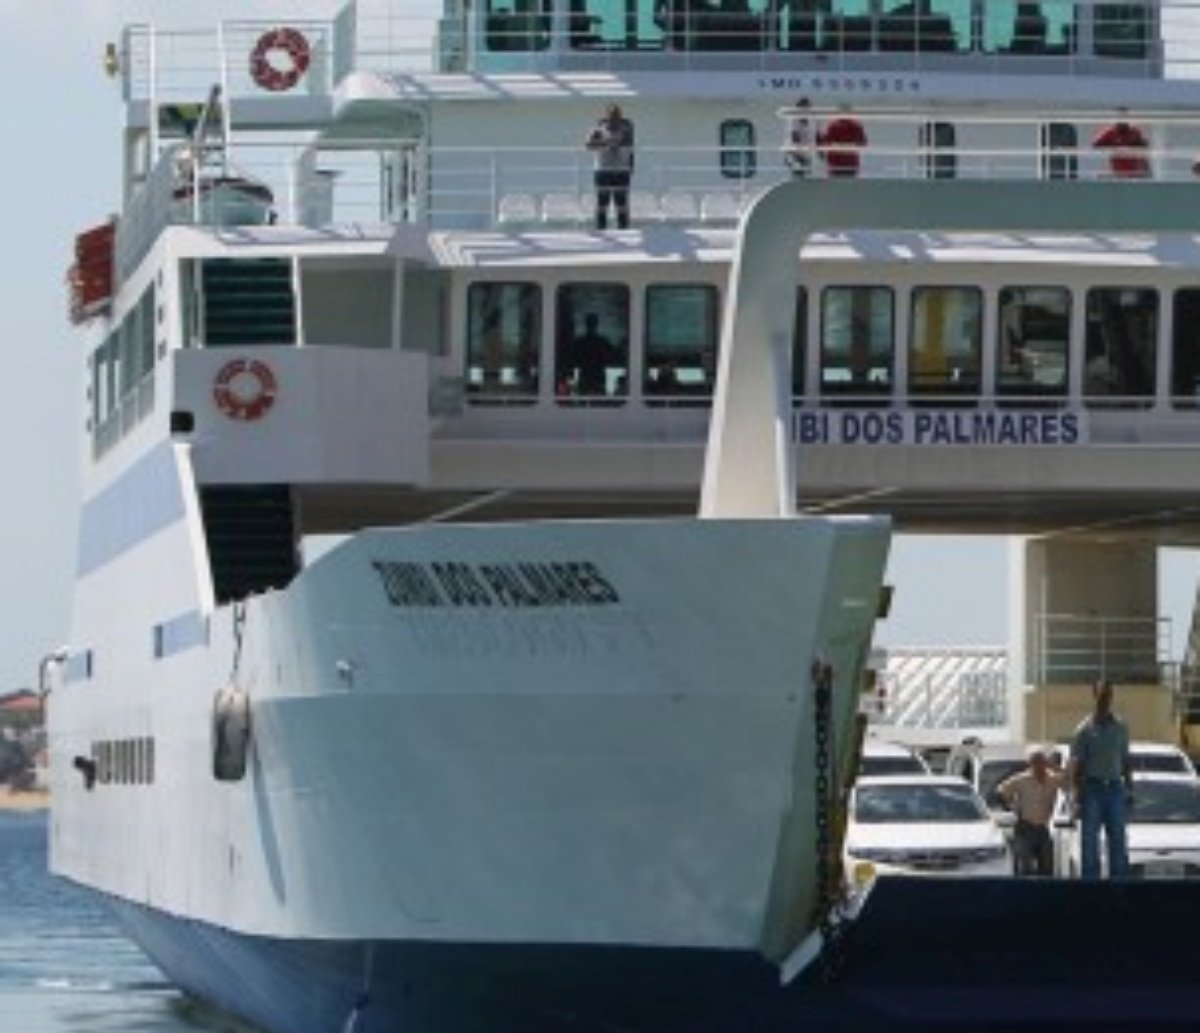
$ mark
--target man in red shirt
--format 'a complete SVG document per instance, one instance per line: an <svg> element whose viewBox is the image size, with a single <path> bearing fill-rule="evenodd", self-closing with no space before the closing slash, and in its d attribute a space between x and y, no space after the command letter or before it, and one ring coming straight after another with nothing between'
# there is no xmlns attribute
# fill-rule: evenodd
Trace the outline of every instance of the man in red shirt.
<svg viewBox="0 0 1200 1033"><path fill-rule="evenodd" d="M1150 164L1145 152L1150 144L1140 128L1122 120L1103 128L1093 140L1093 147L1110 151L1109 160L1110 174L1115 178L1148 178L1150 174Z"/></svg>
<svg viewBox="0 0 1200 1033"><path fill-rule="evenodd" d="M829 177L854 177L858 175L861 157L860 151L868 142L864 128L858 120L847 114L842 114L831 121L817 135L817 142L820 153L825 162Z"/></svg>

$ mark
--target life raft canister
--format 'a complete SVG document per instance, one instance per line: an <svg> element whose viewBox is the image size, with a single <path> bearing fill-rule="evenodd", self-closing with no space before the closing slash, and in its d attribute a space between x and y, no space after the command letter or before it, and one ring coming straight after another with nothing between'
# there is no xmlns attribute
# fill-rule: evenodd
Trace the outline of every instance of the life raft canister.
<svg viewBox="0 0 1200 1033"><path fill-rule="evenodd" d="M273 405L279 387L274 373L266 363L256 359L235 359L222 366L215 377L213 389L214 400L218 408L230 418L243 421L259 420Z"/></svg>
<svg viewBox="0 0 1200 1033"><path fill-rule="evenodd" d="M251 731L250 697L243 689L231 684L220 689L214 696L212 719L212 768L214 778L219 781L240 781L245 775L247 764Z"/></svg>
<svg viewBox="0 0 1200 1033"><path fill-rule="evenodd" d="M292 89L305 74L311 62L311 50L306 37L299 30L289 27L278 27L261 34L250 56L250 74L255 83L263 89L272 92L282 92Z"/></svg>

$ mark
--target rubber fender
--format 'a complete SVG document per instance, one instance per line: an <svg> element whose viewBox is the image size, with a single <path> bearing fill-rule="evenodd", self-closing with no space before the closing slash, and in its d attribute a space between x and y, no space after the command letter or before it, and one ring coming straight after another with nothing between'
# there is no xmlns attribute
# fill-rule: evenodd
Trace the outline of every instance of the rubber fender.
<svg viewBox="0 0 1200 1033"><path fill-rule="evenodd" d="M244 690L234 685L228 685L219 690L214 697L212 725L212 747L213 775L216 780L227 782L239 781L245 776L251 737L251 717L249 696Z"/></svg>

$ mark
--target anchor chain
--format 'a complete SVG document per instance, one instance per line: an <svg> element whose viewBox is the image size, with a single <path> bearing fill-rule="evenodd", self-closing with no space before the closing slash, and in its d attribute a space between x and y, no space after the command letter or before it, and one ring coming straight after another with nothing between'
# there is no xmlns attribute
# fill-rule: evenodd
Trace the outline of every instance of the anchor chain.
<svg viewBox="0 0 1200 1033"><path fill-rule="evenodd" d="M245 600L234 602L232 609L232 627L234 642L234 651L232 659L231 672L229 682L236 685L240 669L243 647L244 629L247 615Z"/></svg>
<svg viewBox="0 0 1200 1033"><path fill-rule="evenodd" d="M834 785L832 738L833 734L833 671L831 665L818 660L812 664L812 673L814 708L815 762L814 791L817 863L816 923L821 936L820 974L823 981L832 982L838 977L844 961L842 908L843 896L837 883L840 868L834 855L836 808Z"/></svg>

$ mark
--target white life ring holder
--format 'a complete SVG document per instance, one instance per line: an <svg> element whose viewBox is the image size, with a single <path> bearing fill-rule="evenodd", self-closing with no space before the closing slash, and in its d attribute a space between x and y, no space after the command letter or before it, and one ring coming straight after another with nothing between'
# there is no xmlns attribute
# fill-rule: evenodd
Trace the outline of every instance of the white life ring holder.
<svg viewBox="0 0 1200 1033"><path fill-rule="evenodd" d="M224 364L214 378L213 393L215 404L229 418L241 421L253 421L262 417L273 406L278 390L278 383L274 373L266 363L256 359L237 359Z"/></svg>
<svg viewBox="0 0 1200 1033"><path fill-rule="evenodd" d="M311 50L307 38L299 30L289 27L279 27L267 31L260 36L250 55L250 73L253 80L262 89L272 92L282 92L292 89L306 73L311 61ZM287 67L280 67L271 58L280 54Z"/></svg>

